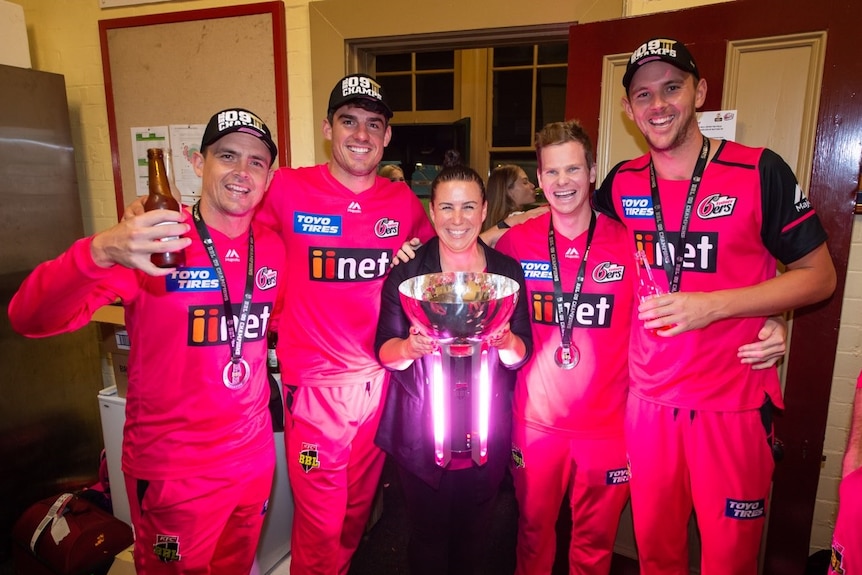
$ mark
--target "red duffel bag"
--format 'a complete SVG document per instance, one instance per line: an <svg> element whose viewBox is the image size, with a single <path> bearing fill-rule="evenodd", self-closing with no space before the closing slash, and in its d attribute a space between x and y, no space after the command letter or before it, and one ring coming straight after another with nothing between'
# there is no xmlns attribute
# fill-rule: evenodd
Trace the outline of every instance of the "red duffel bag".
<svg viewBox="0 0 862 575"><path fill-rule="evenodd" d="M60 495L39 501L26 510L13 526L13 558L17 575L105 575L109 570L116 554L133 544L132 530L128 525L89 501L70 493Z"/></svg>

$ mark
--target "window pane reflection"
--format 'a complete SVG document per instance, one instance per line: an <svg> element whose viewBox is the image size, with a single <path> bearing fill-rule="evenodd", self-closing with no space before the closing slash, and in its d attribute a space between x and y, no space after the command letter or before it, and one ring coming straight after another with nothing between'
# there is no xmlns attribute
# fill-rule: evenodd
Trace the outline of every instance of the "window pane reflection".
<svg viewBox="0 0 862 575"><path fill-rule="evenodd" d="M376 56L376 71L379 72L406 71L411 71L411 56L410 52L405 54L398 54L380 55Z"/></svg>
<svg viewBox="0 0 862 575"><path fill-rule="evenodd" d="M568 45L565 41L561 43L543 44L538 45L538 53L537 62L539 65L546 64L566 64L568 55Z"/></svg>
<svg viewBox="0 0 862 575"><path fill-rule="evenodd" d="M416 70L450 69L454 69L454 50L447 51L427 52L416 52Z"/></svg>
<svg viewBox="0 0 862 575"><path fill-rule="evenodd" d="M492 145L496 147L517 146L530 146L533 138L531 121L532 111L532 70L516 70L512 71L494 71L493 92L493 114Z"/></svg>
<svg viewBox="0 0 862 575"><path fill-rule="evenodd" d="M493 50L493 66L498 67L533 65L533 45L527 46L514 46L495 48Z"/></svg>
<svg viewBox="0 0 862 575"><path fill-rule="evenodd" d="M454 73L416 74L416 110L450 110L454 108Z"/></svg>
<svg viewBox="0 0 862 575"><path fill-rule="evenodd" d="M412 75L398 75L388 76L389 75L378 78L385 91L392 111L412 111Z"/></svg>
<svg viewBox="0 0 862 575"><path fill-rule="evenodd" d="M557 68L537 69L537 93L535 125L537 130L549 122L561 121L565 119L565 108L567 68L563 67Z"/></svg>

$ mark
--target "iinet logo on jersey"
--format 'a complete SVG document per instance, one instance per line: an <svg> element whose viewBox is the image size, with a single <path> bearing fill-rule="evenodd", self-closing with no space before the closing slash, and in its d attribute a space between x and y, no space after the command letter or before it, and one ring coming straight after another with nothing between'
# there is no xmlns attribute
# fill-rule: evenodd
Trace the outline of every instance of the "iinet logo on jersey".
<svg viewBox="0 0 862 575"><path fill-rule="evenodd" d="M589 327L606 328L610 327L614 299L614 295L587 294L581 293L575 313L575 325L581 327ZM555 294L551 292L534 291L531 295L531 316L534 323L557 325ZM568 315L570 302L564 302L564 313Z"/></svg>
<svg viewBox="0 0 862 575"><path fill-rule="evenodd" d="M690 232L686 236L686 240L683 248L683 260L682 269L687 270L708 273L715 273L717 266L717 256L718 234L714 232ZM636 249L645 251L650 267L661 269L664 265L662 253L656 232L650 231L635 231L633 235ZM675 250L679 237L679 232L667 232L669 257L671 262L675 261Z"/></svg>
<svg viewBox="0 0 862 575"><path fill-rule="evenodd" d="M392 261L390 250L367 249L310 247L309 252L309 266L310 280L315 281L338 282L351 282L368 281L383 277L386 273Z"/></svg>
<svg viewBox="0 0 862 575"><path fill-rule="evenodd" d="M189 308L188 318L187 345L191 347L215 345L219 345L228 341L227 323L225 318L223 305L214 305L210 306L194 306ZM250 308L243 335L244 341L257 341L265 338L272 308L272 302L265 303L253 303ZM239 318L234 315L234 325L238 328Z"/></svg>

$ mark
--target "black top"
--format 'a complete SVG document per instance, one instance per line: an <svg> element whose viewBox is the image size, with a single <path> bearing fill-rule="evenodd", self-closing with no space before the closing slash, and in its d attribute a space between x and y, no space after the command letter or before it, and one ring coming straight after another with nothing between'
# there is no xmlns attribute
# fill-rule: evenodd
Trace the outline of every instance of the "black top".
<svg viewBox="0 0 862 575"><path fill-rule="evenodd" d="M398 464L436 489L446 470L436 465L434 457L429 387L429 370L424 359L414 361L406 370L393 371L388 390L375 443L395 459ZM532 354L532 340L526 288L522 268L516 260L492 249L479 240L486 256L486 272L502 275L516 280L521 288L510 323L511 331L525 341L526 355L524 361L512 367L505 366L500 362L495 348L491 348L489 356L492 373L492 390L488 461L484 466L473 466L482 476L480 493L476 495L481 501L496 493L511 455L511 423L512 417L511 394L515 384L516 371ZM417 251L414 260L396 266L389 275L383 287L381 311L375 342L375 353L379 356L379 350L385 342L393 338L407 338L411 323L402 309L398 287L404 280L424 274L441 272L439 239L435 237Z"/></svg>

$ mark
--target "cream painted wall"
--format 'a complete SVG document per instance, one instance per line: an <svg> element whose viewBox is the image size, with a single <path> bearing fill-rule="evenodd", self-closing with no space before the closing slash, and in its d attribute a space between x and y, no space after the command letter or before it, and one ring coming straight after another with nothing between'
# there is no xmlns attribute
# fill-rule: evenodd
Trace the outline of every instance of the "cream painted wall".
<svg viewBox="0 0 862 575"><path fill-rule="evenodd" d="M248 0L181 0L165 3L100 10L98 0L13 0L24 8L34 69L65 75L85 233L91 234L116 224L114 190L98 29L98 20L253 3ZM310 60L307 0L284 0L287 24L287 53L289 78L291 163L296 165L313 164L313 130L319 128L311 122Z"/></svg>
<svg viewBox="0 0 862 575"><path fill-rule="evenodd" d="M627 16L635 16L665 11L676 10L730 1L733 0L625 0L624 13Z"/></svg>

